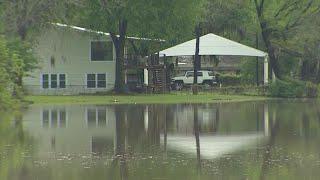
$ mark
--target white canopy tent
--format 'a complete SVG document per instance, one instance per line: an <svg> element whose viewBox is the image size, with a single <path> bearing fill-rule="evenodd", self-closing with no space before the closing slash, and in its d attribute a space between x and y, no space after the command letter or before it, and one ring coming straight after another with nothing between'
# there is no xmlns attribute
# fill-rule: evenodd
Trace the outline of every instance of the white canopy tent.
<svg viewBox="0 0 320 180"><path fill-rule="evenodd" d="M225 56L223 55L230 56L241 56L260 57L264 58L264 83L268 85L268 70L269 72L268 65L268 54L264 52L247 46L233 41L216 35L211 33L200 37L199 55L210 55ZM180 56L191 56L195 55L196 39L194 39L183 43L164 50L159 52L159 56L173 57Z"/></svg>

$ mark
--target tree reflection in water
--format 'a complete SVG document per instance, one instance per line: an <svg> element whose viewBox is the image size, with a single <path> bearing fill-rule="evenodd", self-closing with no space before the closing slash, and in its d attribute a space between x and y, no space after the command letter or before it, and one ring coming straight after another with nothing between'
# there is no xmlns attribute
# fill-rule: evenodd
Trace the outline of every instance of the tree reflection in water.
<svg viewBox="0 0 320 180"><path fill-rule="evenodd" d="M127 114L126 109L120 106L115 106L114 112L115 111L116 130L115 135L116 133L115 151L113 166L116 166L118 163L120 167L120 176L122 180L127 180L128 178L128 172L126 152L126 145L127 131L126 120Z"/></svg>
<svg viewBox="0 0 320 180"><path fill-rule="evenodd" d="M26 180L31 179L29 169L31 165L25 162L25 156L28 156L32 154L32 149L27 147L32 143L32 139L24 132L22 120L22 114L15 114L4 112L0 112L1 116L0 117L0 173L0 179L6 180L17 179L22 179Z"/></svg>
<svg viewBox="0 0 320 180"><path fill-rule="evenodd" d="M200 145L199 129L198 110L198 106L196 105L193 106L194 116L194 132L196 143L196 149L197 159L198 171L200 175L201 173L201 162Z"/></svg>

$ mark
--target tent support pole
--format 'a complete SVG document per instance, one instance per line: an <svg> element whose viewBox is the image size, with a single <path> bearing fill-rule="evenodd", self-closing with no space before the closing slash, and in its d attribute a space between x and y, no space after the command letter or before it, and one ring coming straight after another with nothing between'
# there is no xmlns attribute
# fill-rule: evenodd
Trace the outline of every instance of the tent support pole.
<svg viewBox="0 0 320 180"><path fill-rule="evenodd" d="M272 82L275 82L276 81L276 77L274 71L272 71Z"/></svg>
<svg viewBox="0 0 320 180"><path fill-rule="evenodd" d="M264 132L265 136L269 136L269 109L267 104L265 104L264 107L264 112L263 110L264 114Z"/></svg>
<svg viewBox="0 0 320 180"><path fill-rule="evenodd" d="M268 56L265 56L264 61L264 85L268 85L269 81L269 67Z"/></svg>

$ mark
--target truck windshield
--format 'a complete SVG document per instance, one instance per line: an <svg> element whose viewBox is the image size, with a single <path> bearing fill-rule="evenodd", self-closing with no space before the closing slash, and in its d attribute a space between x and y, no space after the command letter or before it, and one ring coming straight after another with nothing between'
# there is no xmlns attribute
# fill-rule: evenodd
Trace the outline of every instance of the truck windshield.
<svg viewBox="0 0 320 180"><path fill-rule="evenodd" d="M186 77L194 77L194 72L187 72L186 75ZM197 72L197 76L200 77L204 76L203 75L203 73L201 72Z"/></svg>

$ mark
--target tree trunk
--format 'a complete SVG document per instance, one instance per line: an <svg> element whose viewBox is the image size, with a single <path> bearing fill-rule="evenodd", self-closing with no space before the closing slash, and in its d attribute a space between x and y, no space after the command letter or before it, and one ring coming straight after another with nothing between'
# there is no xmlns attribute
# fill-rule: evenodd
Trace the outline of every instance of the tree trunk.
<svg viewBox="0 0 320 180"><path fill-rule="evenodd" d="M12 95L14 97L17 99L23 99L22 93L23 93L22 89L23 81L23 77L22 75L18 75L18 76L14 81L14 85Z"/></svg>
<svg viewBox="0 0 320 180"><path fill-rule="evenodd" d="M196 47L194 61L194 72L193 89L193 93L194 95L198 94L198 72L200 64L199 48L200 42L200 28L198 25L195 30L196 34Z"/></svg>
<svg viewBox="0 0 320 180"><path fill-rule="evenodd" d="M110 32L111 37L116 51L116 65L115 80L115 84L114 89L115 93L125 93L125 87L124 68L124 61L125 57L124 51L126 38L127 26L127 21L124 19L120 20L119 21L119 37L112 32Z"/></svg>
<svg viewBox="0 0 320 180"><path fill-rule="evenodd" d="M271 41L270 34L270 30L267 23L263 17L264 13L264 6L265 0L263 0L260 2L259 2L256 0L254 0L255 5L259 23L260 25L262 37L266 46L269 57L269 62L271 66L271 68L275 74L276 77L280 79L281 79L281 76L277 59L276 57L274 48Z"/></svg>
<svg viewBox="0 0 320 180"><path fill-rule="evenodd" d="M200 139L199 134L200 136L199 128L198 111L198 106L196 105L193 106L194 114L194 133L196 141L196 145L197 161L198 173L201 174L201 160L200 143Z"/></svg>
<svg viewBox="0 0 320 180"><path fill-rule="evenodd" d="M264 42L266 46L269 57L269 62L271 66L271 68L275 74L278 79L281 79L281 76L277 59L276 57L274 48L271 42L269 32L267 32L267 24L264 22L260 22L261 27L262 31L262 35Z"/></svg>

